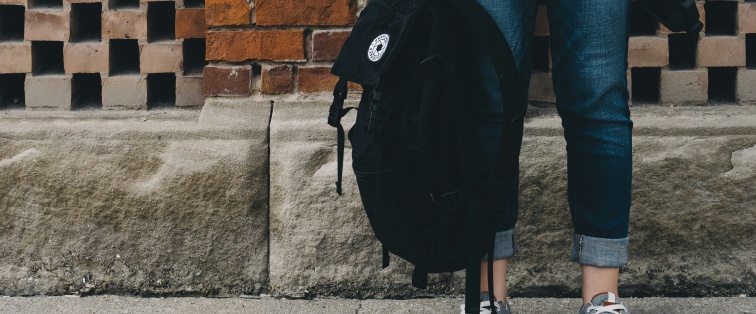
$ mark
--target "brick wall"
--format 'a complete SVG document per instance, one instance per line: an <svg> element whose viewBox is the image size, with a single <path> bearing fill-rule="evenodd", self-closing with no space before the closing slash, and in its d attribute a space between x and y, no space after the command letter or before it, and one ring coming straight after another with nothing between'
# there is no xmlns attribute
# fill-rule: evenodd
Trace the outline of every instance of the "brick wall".
<svg viewBox="0 0 756 314"><path fill-rule="evenodd" d="M208 5L208 58L211 62L205 77L206 96L237 96L291 94L297 97L330 92L335 78L329 75L329 69L348 33L356 13L365 5L354 0L260 0L251 5L239 0L213 0ZM697 1L704 23L710 26L698 38L671 32L656 22L635 3L633 5L628 78L633 104L689 105L712 103L756 104L756 1L723 1ZM549 34L545 6L540 4L534 44L534 70L530 95L532 102L554 102L549 53Z"/></svg>
<svg viewBox="0 0 756 314"><path fill-rule="evenodd" d="M147 108L161 105L200 106L204 97L268 97L307 98L327 95L336 79L329 74L330 67L366 0L206 0L179 0L175 2L154 2L141 0L45 0L0 0L0 108L17 107L35 108L46 107L66 109L92 102L105 108ZM628 87L634 104L691 105L726 103L756 104L756 1L750 0L697 1L706 28L697 38L671 32L653 20L634 2L629 55ZM553 102L548 27L544 5L540 5L533 51L534 65L530 96L534 102ZM102 82L101 95L95 93L98 80ZM206 62L200 54L205 47L206 36ZM52 92L66 97L47 97Z"/></svg>
<svg viewBox="0 0 756 314"><path fill-rule="evenodd" d="M84 108L105 109L144 109L162 107L180 107L199 108L205 103L202 91L202 75L205 64L205 13L203 0L154 1L134 0L0 0L0 110L17 108L67 110Z"/></svg>

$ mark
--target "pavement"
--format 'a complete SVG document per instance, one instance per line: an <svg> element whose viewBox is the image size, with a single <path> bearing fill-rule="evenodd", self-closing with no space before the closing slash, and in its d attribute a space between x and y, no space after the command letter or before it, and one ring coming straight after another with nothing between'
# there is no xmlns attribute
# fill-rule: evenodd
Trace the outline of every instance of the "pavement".
<svg viewBox="0 0 756 314"><path fill-rule="evenodd" d="M365 314L369 313L392 314L406 313L453 314L459 313L459 305L463 302L463 298L438 298L403 300L357 300L330 298L307 300L278 299L266 296L256 297L222 298L145 298L122 296L93 296L87 297L64 296L60 297L0 297L0 313L42 313L46 314L67 313L178 313L186 314L203 313L328 314ZM756 314L756 298L742 296L730 298L630 298L623 300L633 314L752 314ZM525 314L578 313L581 301L577 299L529 298L517 298L511 300L515 314Z"/></svg>

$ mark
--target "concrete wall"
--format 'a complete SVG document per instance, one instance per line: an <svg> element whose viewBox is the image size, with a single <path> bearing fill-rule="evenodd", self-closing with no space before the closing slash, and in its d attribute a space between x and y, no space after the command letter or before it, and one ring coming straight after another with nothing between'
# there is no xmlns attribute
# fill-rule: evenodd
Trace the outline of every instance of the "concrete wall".
<svg viewBox="0 0 756 314"><path fill-rule="evenodd" d="M361 207L352 173L346 166L344 196L338 197L333 189L336 173L335 130L325 124L328 103L305 101L252 102L244 100L212 100L199 112L188 111L82 112L3 112L0 121L0 295L121 293L151 295L171 294L230 295L266 293L287 296L335 295L351 297L399 297L461 293L465 281L460 274L433 275L428 292L410 288L410 268L396 258L389 269L380 269L380 247L374 239ZM631 263L622 271L622 291L628 295L727 295L756 293L756 239L756 107L632 108L635 123L634 204L632 211ZM522 161L520 240L521 253L513 260L509 279L513 295L576 295L579 285L579 269L569 261L570 221L566 203L564 146L559 119L551 110L532 108L527 124Z"/></svg>

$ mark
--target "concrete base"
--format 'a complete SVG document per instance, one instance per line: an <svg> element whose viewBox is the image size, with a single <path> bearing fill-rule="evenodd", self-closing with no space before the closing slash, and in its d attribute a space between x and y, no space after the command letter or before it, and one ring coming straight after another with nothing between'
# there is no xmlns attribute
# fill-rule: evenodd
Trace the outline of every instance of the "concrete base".
<svg viewBox="0 0 756 314"><path fill-rule="evenodd" d="M228 295L258 293L267 286L267 217L268 169L267 124L270 108L266 106L212 103L214 117L228 122L222 125L198 123L200 113L188 111L112 112L91 111L71 112L5 112L0 119L0 229L0 295L123 293L150 295L174 294ZM222 117L230 113L238 124Z"/></svg>
<svg viewBox="0 0 756 314"><path fill-rule="evenodd" d="M308 102L276 102L272 108L270 102L208 100L200 113L189 111L121 111L43 112L6 111L0 118L0 231L0 295L123 293L151 295L179 294L228 295L267 293L284 296L337 295L351 297L400 297L461 294L465 281L461 273L432 275L430 289L424 292L410 287L410 266L395 257L389 269L380 269L380 252L362 208L347 154L344 196L336 196L336 131L325 123L329 103ZM631 262L622 272L622 294L628 296L726 296L756 293L756 237L756 107L634 108L635 134L634 203L631 226ZM566 200L566 165L560 120L552 110L533 109L527 123L522 157L521 204L519 234L521 253L512 260L509 279L513 296L578 296L580 269L568 260L571 229Z"/></svg>

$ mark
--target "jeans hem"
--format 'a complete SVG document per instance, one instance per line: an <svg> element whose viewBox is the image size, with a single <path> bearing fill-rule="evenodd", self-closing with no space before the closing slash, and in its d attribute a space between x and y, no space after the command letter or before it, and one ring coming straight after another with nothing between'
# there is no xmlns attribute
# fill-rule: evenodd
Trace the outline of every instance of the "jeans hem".
<svg viewBox="0 0 756 314"><path fill-rule="evenodd" d="M498 260L511 258L513 256L517 253L518 249L516 245L516 232L515 227L511 229L497 232L495 236L494 251L494 255L493 253L494 260ZM483 258L483 260L487 260L488 256L487 253Z"/></svg>
<svg viewBox="0 0 756 314"><path fill-rule="evenodd" d="M617 239L611 239L591 237L585 235L573 234L573 245L571 253L571 260L578 263L585 265L601 267L622 267L627 265L629 257L628 251L629 249L629 237Z"/></svg>

